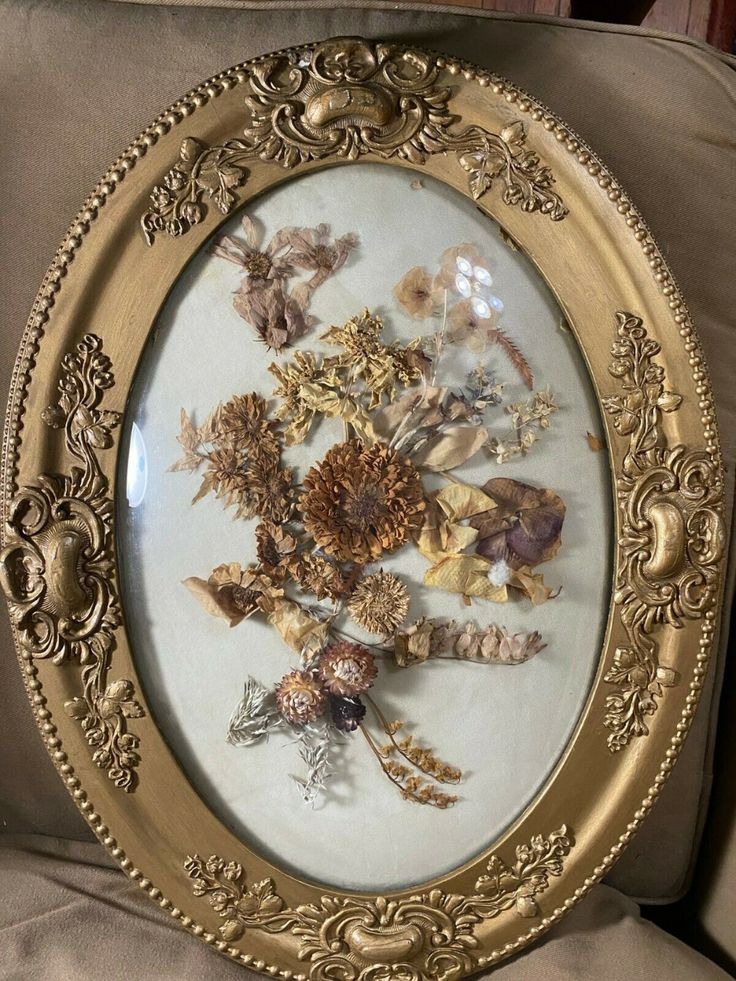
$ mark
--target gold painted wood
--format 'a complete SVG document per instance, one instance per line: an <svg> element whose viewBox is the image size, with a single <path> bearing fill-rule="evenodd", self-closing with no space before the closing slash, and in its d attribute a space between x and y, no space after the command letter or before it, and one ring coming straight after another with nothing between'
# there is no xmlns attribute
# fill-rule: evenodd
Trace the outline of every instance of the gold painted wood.
<svg viewBox="0 0 736 981"><path fill-rule="evenodd" d="M579 138L528 95L489 72L400 45L337 39L264 57L224 72L187 95L135 140L95 189L64 240L37 296L14 372L4 443L2 585L8 597L19 657L41 732L63 780L102 843L152 899L204 941L243 964L285 979L454 978L491 965L531 942L575 904L612 865L647 814L679 751L697 703L718 616L724 545L721 461L708 375L686 308L650 234L623 190ZM229 213L280 182L330 165L358 166L364 160L430 174L472 198L531 257L555 294L578 341L601 404L612 473L617 538L608 626L588 703L569 746L548 782L512 827L468 864L421 886L381 896L357 895L299 880L234 837L192 790L147 710L117 595L114 511L119 448L113 439L142 351L168 292L188 262Z"/></svg>

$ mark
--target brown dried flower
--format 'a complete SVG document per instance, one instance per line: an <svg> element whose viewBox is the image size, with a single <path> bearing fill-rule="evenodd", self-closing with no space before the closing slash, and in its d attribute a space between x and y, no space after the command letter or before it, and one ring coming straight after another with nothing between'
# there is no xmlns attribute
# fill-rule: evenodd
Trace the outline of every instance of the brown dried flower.
<svg viewBox="0 0 736 981"><path fill-rule="evenodd" d="M314 594L318 600L328 597L334 600L341 596L347 588L347 584L339 568L335 563L324 557L313 553L309 553L300 557L299 562L294 571L295 577L302 588L306 591Z"/></svg>
<svg viewBox="0 0 736 981"><path fill-rule="evenodd" d="M306 333L315 322L315 318L307 314L302 300L294 294L287 294L281 280L255 280L247 279L236 294L233 302L236 310L243 319L252 325L259 337L268 347L278 351L295 339Z"/></svg>
<svg viewBox="0 0 736 981"><path fill-rule="evenodd" d="M314 721L323 714L327 706L327 695L319 679L312 673L301 671L293 671L283 677L275 691L275 695L278 708L284 718L292 724L306 724Z"/></svg>
<svg viewBox="0 0 736 981"><path fill-rule="evenodd" d="M319 363L313 353L297 351L289 364L285 366L275 363L269 365L269 370L280 383L273 393L282 400L274 415L282 421L290 420L285 432L287 446L303 442L309 432L318 411L317 407L324 396L335 393L340 388L341 380L333 361L329 359L322 359Z"/></svg>
<svg viewBox="0 0 736 981"><path fill-rule="evenodd" d="M242 568L237 562L217 566L207 580L191 577L185 580L184 584L195 596L207 612L227 620L231 627L248 618L258 611L268 614L272 613L283 594L283 590L267 575L258 567Z"/></svg>
<svg viewBox="0 0 736 981"><path fill-rule="evenodd" d="M293 535L274 522L267 520L257 526L255 532L257 547L257 555L262 567L267 574L275 578L283 578L294 560L297 542Z"/></svg>
<svg viewBox="0 0 736 981"><path fill-rule="evenodd" d="M379 558L382 552L395 549L407 541L418 527L425 507L424 493L419 473L409 460L384 444L378 443L366 448L359 440L354 439L332 446L322 462L311 468L304 480L304 492L299 500L305 526L319 547L338 558L362 563Z"/></svg>
<svg viewBox="0 0 736 981"><path fill-rule="evenodd" d="M246 278L252 281L265 281L288 276L291 271L291 264L286 258L280 255L289 244L288 237L283 234L289 230L282 230L276 233L267 246L263 246L262 240L252 219L247 215L243 215L241 222L245 238L245 242L226 235L217 240L212 249L212 253L241 267Z"/></svg>
<svg viewBox="0 0 736 981"><path fill-rule="evenodd" d="M405 620L409 607L409 594L407 588L399 578L392 574L380 570L379 572L361 579L352 594L348 606L349 615L360 626L369 632L378 635L389 635Z"/></svg>
<svg viewBox="0 0 736 981"><path fill-rule="evenodd" d="M249 452L249 456L262 457L266 456L278 458L279 449L277 439L273 429L273 422L266 417L267 408L265 399L256 393L252 392L245 395L237 395L222 406L219 417L218 440Z"/></svg>
<svg viewBox="0 0 736 981"><path fill-rule="evenodd" d="M315 228L288 228L291 250L288 258L294 266L314 272L305 287L311 293L323 283L343 265L358 241L356 235L349 233L333 240L330 239L330 227L326 224L320 224Z"/></svg>
<svg viewBox="0 0 736 981"><path fill-rule="evenodd" d="M434 282L435 288L444 289L454 289L456 277L459 270L457 259L462 258L474 268L482 267L488 271L488 265L475 245L468 243L463 243L444 250L440 258L440 267Z"/></svg>
<svg viewBox="0 0 736 981"><path fill-rule="evenodd" d="M255 513L277 524L287 520L291 511L291 497L293 472L291 468L280 469L276 463L267 460L264 462L256 461L249 470L249 487L255 501Z"/></svg>
<svg viewBox="0 0 736 981"><path fill-rule="evenodd" d="M377 674L377 668L372 654L363 645L347 642L337 642L326 647L319 659L319 674L331 694L347 697L360 695L371 687Z"/></svg>
<svg viewBox="0 0 736 981"><path fill-rule="evenodd" d="M412 317L420 320L428 318L432 313L439 300L438 292L433 285L433 279L425 268L417 266L409 270L393 289L394 297L401 307Z"/></svg>

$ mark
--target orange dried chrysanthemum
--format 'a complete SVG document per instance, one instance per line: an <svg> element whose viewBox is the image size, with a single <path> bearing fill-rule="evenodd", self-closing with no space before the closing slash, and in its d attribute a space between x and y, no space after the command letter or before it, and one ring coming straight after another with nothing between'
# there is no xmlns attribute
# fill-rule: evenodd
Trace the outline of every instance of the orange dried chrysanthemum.
<svg viewBox="0 0 736 981"><path fill-rule="evenodd" d="M424 493L419 473L412 462L384 444L378 443L367 448L357 438L333 446L322 462L311 468L304 480L305 490L299 501L305 527L320 548L341 560L363 563L378 559L384 551L394 550L409 539L420 523L425 506Z"/></svg>

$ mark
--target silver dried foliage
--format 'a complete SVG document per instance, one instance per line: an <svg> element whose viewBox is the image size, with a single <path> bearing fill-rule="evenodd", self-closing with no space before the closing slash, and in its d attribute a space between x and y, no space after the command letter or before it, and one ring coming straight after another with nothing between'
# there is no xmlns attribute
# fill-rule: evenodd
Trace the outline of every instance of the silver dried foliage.
<svg viewBox="0 0 736 981"><path fill-rule="evenodd" d="M243 697L234 710L228 724L227 739L232 745L249 746L266 736L273 730L283 725L284 721L276 706L273 690L264 687L250 675L244 685Z"/></svg>

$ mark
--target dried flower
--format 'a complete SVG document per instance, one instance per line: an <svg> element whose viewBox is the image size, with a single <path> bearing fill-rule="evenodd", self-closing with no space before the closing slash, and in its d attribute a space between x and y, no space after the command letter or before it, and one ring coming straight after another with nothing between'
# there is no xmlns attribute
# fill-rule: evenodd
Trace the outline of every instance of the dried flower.
<svg viewBox="0 0 736 981"><path fill-rule="evenodd" d="M300 586L306 591L315 594L318 600L328 597L334 600L341 596L347 588L347 583L337 565L329 559L314 553L308 553L300 557L299 562L294 570L294 574Z"/></svg>
<svg viewBox="0 0 736 981"><path fill-rule="evenodd" d="M304 480L305 491L299 500L305 527L320 547L337 558L362 563L379 558L384 550L390 551L405 543L419 526L425 503L421 479L413 463L382 443L365 448L359 440L354 439L333 446L320 464L311 468Z"/></svg>
<svg viewBox="0 0 736 981"><path fill-rule="evenodd" d="M326 224L320 224L315 228L287 228L291 248L289 259L293 266L314 272L304 287L311 293L343 266L350 253L359 242L356 235L349 233L333 240L330 239L330 227Z"/></svg>
<svg viewBox="0 0 736 981"><path fill-rule="evenodd" d="M293 560L296 549L296 539L281 526L271 521L267 520L257 526L255 532L257 547L257 555L263 569L269 576L276 578L283 578Z"/></svg>
<svg viewBox="0 0 736 981"><path fill-rule="evenodd" d="M319 675L331 694L348 697L357 696L371 687L377 674L377 669L373 655L363 645L347 642L337 642L326 647L319 657Z"/></svg>
<svg viewBox="0 0 736 981"><path fill-rule="evenodd" d="M394 656L397 666L406 667L426 661L432 655L432 642L434 630L434 625L432 621L426 618L422 618L395 637Z"/></svg>
<svg viewBox="0 0 736 981"><path fill-rule="evenodd" d="M214 569L207 581L192 576L183 583L194 594L206 611L212 615L225 618L232 627L259 611L271 613L284 591L267 575L257 567L243 569L238 563L222 564Z"/></svg>
<svg viewBox="0 0 736 981"><path fill-rule="evenodd" d="M433 284L433 279L425 268L417 266L407 272L394 288L394 296L396 300L410 316L416 319L426 319L431 315L440 299L438 291Z"/></svg>
<svg viewBox="0 0 736 981"><path fill-rule="evenodd" d="M384 395L394 398L397 384L406 386L420 379L429 364L429 360L419 349L419 338L404 349L399 344L386 345L380 340L384 322L381 318L373 315L366 309L358 316L346 322L342 327L333 326L322 336L327 342L342 347L343 353L336 359L336 363L348 367L354 378L361 378L372 397L371 407L377 406Z"/></svg>
<svg viewBox="0 0 736 981"><path fill-rule="evenodd" d="M280 404L275 413L277 419L290 422L285 431L285 439L288 446L303 442L310 430L315 417L318 411L317 407L326 395L333 395L341 386L340 375L332 359L323 359L318 362L316 356L310 352L297 351L289 364L284 367L276 363L270 365L269 370L280 383L273 393L281 399Z"/></svg>
<svg viewBox="0 0 736 981"><path fill-rule="evenodd" d="M378 635L389 635L405 620L409 607L409 593L403 582L396 575L382 571L361 579L355 588L348 603L349 614L356 623L369 632Z"/></svg>
<svg viewBox="0 0 736 981"><path fill-rule="evenodd" d="M276 702L283 717L292 724L306 724L314 721L323 714L327 705L327 695L320 681L313 673L302 671L294 671L283 676L275 692Z"/></svg>
<svg viewBox="0 0 736 981"><path fill-rule="evenodd" d="M329 701L332 720L337 729L344 732L353 732L361 725L366 713L366 709L359 697L345 697L330 695Z"/></svg>
<svg viewBox="0 0 736 981"><path fill-rule="evenodd" d="M287 294L281 281L277 280L247 280L236 294L233 302L236 310L243 319L252 325L259 337L268 347L278 351L295 339L305 334L316 321L312 316L307 314L303 303L299 297L293 294Z"/></svg>
<svg viewBox="0 0 736 981"><path fill-rule="evenodd" d="M273 430L274 423L266 417L266 400L256 393L235 396L221 407L217 435L218 441L246 451L252 457L278 457L279 451L278 442Z"/></svg>
<svg viewBox="0 0 736 981"><path fill-rule="evenodd" d="M261 238L252 219L247 215L243 215L241 223L245 237L245 242L226 235L221 237L212 247L212 254L234 263L242 268L245 278L249 281L265 281L288 276L292 270L288 260L279 254L290 244L282 231L276 233L267 246L263 247Z"/></svg>
<svg viewBox="0 0 736 981"><path fill-rule="evenodd" d="M280 523L288 519L291 511L291 499L293 472L291 468L280 469L276 463L268 461L262 462L258 461L251 466L248 472L248 486L254 502L254 513L275 523Z"/></svg>
<svg viewBox="0 0 736 981"><path fill-rule="evenodd" d="M445 250L440 257L440 267L434 281L435 287L442 289L455 290L458 273L462 274L460 266L466 270L482 269L489 273L487 262L482 256L475 245L468 243L462 243Z"/></svg>
<svg viewBox="0 0 736 981"><path fill-rule="evenodd" d="M560 497L551 490L537 488L509 478L492 478L482 487L483 491L496 502L496 507L473 517L469 524L478 530L477 553L493 561L505 558L513 569L525 566L531 567L554 558L561 544L561 534L566 508Z"/></svg>

